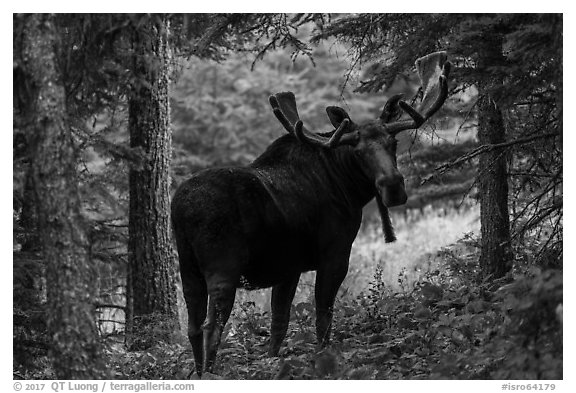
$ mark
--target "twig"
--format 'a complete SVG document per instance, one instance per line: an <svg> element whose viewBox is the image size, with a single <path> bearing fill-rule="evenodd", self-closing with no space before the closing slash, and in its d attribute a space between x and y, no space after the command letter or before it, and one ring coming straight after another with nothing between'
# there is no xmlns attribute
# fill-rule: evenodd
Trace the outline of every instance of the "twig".
<svg viewBox="0 0 576 393"><path fill-rule="evenodd" d="M469 117L475 107L480 100L480 97L479 99L474 102L474 103L470 108L464 117L463 121L462 121L457 130L456 135L458 137L461 130L468 120Z"/></svg>
<svg viewBox="0 0 576 393"><path fill-rule="evenodd" d="M226 15L215 18L214 22L211 26L207 28L205 32L196 43L192 52L201 57L211 44L213 44L216 39L222 37L226 33L226 29L238 16L234 14L230 15Z"/></svg>
<svg viewBox="0 0 576 393"><path fill-rule="evenodd" d="M554 237L556 235L559 233L558 228L560 227L562 219L563 219L563 214L559 214L556 220L556 222L551 233L546 242L540 249L536 256L537 259L540 259L545 250L548 249L548 246ZM557 244L558 242L554 243Z"/></svg>
<svg viewBox="0 0 576 393"><path fill-rule="evenodd" d="M127 308L124 306L113 304L100 303L96 303L95 306L97 308L113 308L117 309L124 310Z"/></svg>
<svg viewBox="0 0 576 393"><path fill-rule="evenodd" d="M514 223L527 212L534 203L535 209L538 209L539 207L540 200L545 197L546 194L556 188L557 184L554 180L557 179L562 174L559 170L553 178L544 188L540 193L530 200L516 216L513 221Z"/></svg>
<svg viewBox="0 0 576 393"><path fill-rule="evenodd" d="M126 322L114 320L104 319L99 319L98 322L101 323L109 322L110 323L115 323L123 325L127 324L126 323Z"/></svg>
<svg viewBox="0 0 576 393"><path fill-rule="evenodd" d="M439 172L439 174L443 174L449 169L473 158L483 153L493 150L500 149L520 144L526 144L534 141L540 139L559 136L559 132L551 132L525 138L494 144L488 144L480 146L468 153L458 158L451 162L435 168L434 172ZM423 184L424 184L438 174L434 174L424 179Z"/></svg>

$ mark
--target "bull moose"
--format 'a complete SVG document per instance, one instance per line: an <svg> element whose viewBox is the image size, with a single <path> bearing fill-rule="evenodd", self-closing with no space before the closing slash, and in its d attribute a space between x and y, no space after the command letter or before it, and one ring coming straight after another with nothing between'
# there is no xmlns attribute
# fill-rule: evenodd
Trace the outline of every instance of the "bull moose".
<svg viewBox="0 0 576 393"><path fill-rule="evenodd" d="M387 208L406 203L407 198L403 177L397 168L395 135L402 131L419 127L442 106L448 94L447 79L450 67L445 52L437 52L416 60L416 65L422 84L423 98L418 111L402 100L400 95L390 97L378 119L361 124L354 123L344 109L336 106L327 107L327 113L334 130L318 134L306 129L299 117L294 94L290 92L277 93L269 99L275 115L288 133L276 140L248 167L211 168L199 171L181 185L173 197L171 215L179 259L183 289L188 311L188 335L192 346L197 374L212 371L223 330L232 310L237 288L251 289L272 287L271 305L272 315L269 355L277 357L288 327L291 305L301 272L316 270L315 294L316 312L316 331L319 347L325 347L329 340L335 296L347 273L351 247L361 224L362 208L375 197L383 223L386 243L396 240ZM399 120L404 111L410 118Z"/></svg>

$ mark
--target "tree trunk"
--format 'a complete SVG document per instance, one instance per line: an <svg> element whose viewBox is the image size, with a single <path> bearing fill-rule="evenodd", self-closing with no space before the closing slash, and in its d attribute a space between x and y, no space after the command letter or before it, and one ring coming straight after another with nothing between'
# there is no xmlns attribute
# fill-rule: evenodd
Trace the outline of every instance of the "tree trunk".
<svg viewBox="0 0 576 393"><path fill-rule="evenodd" d="M513 254L511 245L508 200L507 155L502 149L492 149L480 155L479 160L479 173L478 177L479 189L481 231L481 243L480 264L483 276L491 275L495 278L502 277L512 268ZM499 144L506 140L506 131L501 111L496 100L492 94L493 89L502 84L501 80L489 77L479 85L478 122L478 138L481 145ZM502 59L501 50L502 46L501 39L497 34L488 33L484 38L479 52L480 56L479 66L485 73L489 73L488 67L497 65Z"/></svg>
<svg viewBox="0 0 576 393"><path fill-rule="evenodd" d="M34 97L33 124L30 131L32 144L32 175L37 204L38 226L46 263L47 301L47 317L48 331L52 341L50 353L57 379L95 379L107 377L95 321L95 271L90 259L79 198L76 165L76 151L70 128L67 123L66 113L65 92L57 65L54 49L59 40L51 16L46 14L34 14L27 17L23 48L24 63Z"/></svg>
<svg viewBox="0 0 576 393"><path fill-rule="evenodd" d="M129 262L127 286L127 322L129 341L133 338L132 331L140 322L145 323L154 315L161 316L163 323L167 322L173 326L171 330L178 326L176 302L175 267L175 254L171 243L169 217L169 170L171 158L171 134L169 126L169 102L168 91L170 79L170 49L167 41L168 27L166 23L151 20L147 25L133 32L133 45L135 49L133 60L134 83L129 101L129 130L131 147L142 151L144 157L142 166L131 168L129 176L130 205L129 210Z"/></svg>
<svg viewBox="0 0 576 393"><path fill-rule="evenodd" d="M37 205L34 180L34 165L29 165L26 171L22 200L22 206L20 222L24 232L24 237L21 251L36 251L42 246L38 235L37 216Z"/></svg>

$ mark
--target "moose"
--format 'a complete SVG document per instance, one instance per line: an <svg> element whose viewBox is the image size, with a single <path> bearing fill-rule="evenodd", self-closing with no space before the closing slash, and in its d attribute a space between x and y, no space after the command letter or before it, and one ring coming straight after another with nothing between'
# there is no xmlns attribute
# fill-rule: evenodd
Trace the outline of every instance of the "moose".
<svg viewBox="0 0 576 393"><path fill-rule="evenodd" d="M395 241L395 237L388 208L404 204L407 199L403 177L397 168L395 135L405 130L418 128L442 106L448 94L447 79L451 67L445 52L437 52L416 60L416 67L422 83L423 98L417 111L397 95L389 99L378 119L361 124L355 123L344 109L330 105L326 110L334 130L322 134L308 131L299 117L294 94L288 91L276 94L269 98L274 114L288 133L278 138L249 167L207 168L197 172L179 186L172 200L171 216L178 253L183 290L188 312L188 335L193 351L197 373L212 372L223 330L232 310L237 288L251 289L272 287L271 306L272 315L269 356L277 356L287 332L291 305L302 272L317 270L315 286L316 332L319 347L324 348L329 342L335 296L347 273L351 248L361 224L363 207L375 197L382 220L385 242ZM409 118L400 120L404 112Z"/></svg>

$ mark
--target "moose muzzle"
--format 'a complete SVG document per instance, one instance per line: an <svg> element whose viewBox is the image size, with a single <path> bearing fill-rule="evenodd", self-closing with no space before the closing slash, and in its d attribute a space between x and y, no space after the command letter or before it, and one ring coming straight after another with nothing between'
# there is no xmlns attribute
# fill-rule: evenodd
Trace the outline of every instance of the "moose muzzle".
<svg viewBox="0 0 576 393"><path fill-rule="evenodd" d="M383 176L376 179L376 187L382 199L383 204L387 207L392 207L402 205L406 203L408 197L405 190L404 177L399 173L392 176Z"/></svg>

